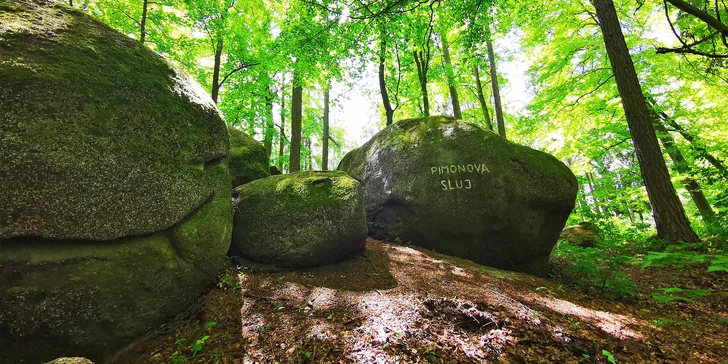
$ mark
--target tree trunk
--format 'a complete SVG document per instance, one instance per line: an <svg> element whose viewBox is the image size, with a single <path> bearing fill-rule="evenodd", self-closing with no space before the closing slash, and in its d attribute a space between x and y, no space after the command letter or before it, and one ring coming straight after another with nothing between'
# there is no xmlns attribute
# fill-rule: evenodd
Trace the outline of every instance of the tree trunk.
<svg viewBox="0 0 728 364"><path fill-rule="evenodd" d="M721 175L726 179L728 179L728 169L723 162L718 159L709 153L699 140L694 136L690 134L679 124L663 112L659 113L660 118L666 122L680 134L683 138L689 142L692 148L699 156L707 161L716 168Z"/></svg>
<svg viewBox="0 0 728 364"><path fill-rule="evenodd" d="M140 25L140 41L142 44L145 42L146 32L146 24L147 16L148 4L148 0L143 0L143 4L142 15Z"/></svg>
<svg viewBox="0 0 728 364"><path fill-rule="evenodd" d="M506 132L504 123L504 119L501 100L496 67L492 42L489 35L486 35L486 41L487 49L490 66L491 83L493 92L494 101L497 124L499 134L504 138L506 138Z"/></svg>
<svg viewBox="0 0 728 364"><path fill-rule="evenodd" d="M652 119L639 83L632 59L629 53L612 0L592 0L597 13L607 52L622 102L643 179L652 208L659 237L672 245L682 241L690 243L700 240L693 230L672 184L653 126Z"/></svg>
<svg viewBox="0 0 728 364"><path fill-rule="evenodd" d="M427 61L424 57L423 51L414 51L414 55L418 73L418 78L421 90L423 103L423 113L426 118L430 115L429 110L429 101L427 89L427 75L429 64L428 66Z"/></svg>
<svg viewBox="0 0 728 364"><path fill-rule="evenodd" d="M306 166L305 170L313 170L313 158L312 143L311 138L309 135L306 139L306 145L307 153Z"/></svg>
<svg viewBox="0 0 728 364"><path fill-rule="evenodd" d="M284 91L285 81L281 89L281 93L280 116L280 127L279 150L279 156L283 156L285 152L285 138L286 140L285 131L285 93ZM284 163L282 159L279 162L279 168L282 174L284 171Z"/></svg>
<svg viewBox="0 0 728 364"><path fill-rule="evenodd" d="M603 217L604 215L603 203L598 199L595 193L596 189L594 180L593 176L591 172L587 172L586 175L588 180L588 184L590 189L590 193L594 202L595 207L596 209L596 213L599 217Z"/></svg>
<svg viewBox="0 0 728 364"><path fill-rule="evenodd" d="M442 48L447 81L450 93L451 101L453 108L453 116L457 119L462 119L462 114L457 91L455 84L455 80L454 73L452 66L448 42L444 33L440 36L442 43Z"/></svg>
<svg viewBox="0 0 728 364"><path fill-rule="evenodd" d="M266 113L265 122L264 143L264 147L270 162L271 155L272 151L272 146L274 130L273 115L273 100L272 96L266 96Z"/></svg>
<svg viewBox="0 0 728 364"><path fill-rule="evenodd" d="M690 176L688 164L683 155L675 143L674 140L665 127L657 119L654 125L657 132L658 137L662 143L665 150L673 162L673 165L676 171L684 177L684 184L699 212L705 221L713 220L715 214L710 205L698 182Z"/></svg>
<svg viewBox="0 0 728 364"><path fill-rule="evenodd" d="M73 0L69 0L69 6L73 7Z"/></svg>
<svg viewBox="0 0 728 364"><path fill-rule="evenodd" d="M391 105L387 89L385 77L386 46L386 40L382 31L380 38L379 71L378 73L379 79L379 85L386 116L386 125L388 126L393 123L393 119L394 111Z"/></svg>
<svg viewBox="0 0 728 364"><path fill-rule="evenodd" d="M476 79L476 85L478 97L480 104L485 120L487 126L492 132L493 128L493 125L484 95L483 90L482 82L481 82L479 70L477 65L473 66Z"/></svg>
<svg viewBox="0 0 728 364"><path fill-rule="evenodd" d="M223 40L219 39L216 44L214 58L214 65L212 87L211 96L215 104L217 104L220 85L219 84L220 72L221 62L221 58L223 47Z"/></svg>
<svg viewBox="0 0 728 364"><path fill-rule="evenodd" d="M329 120L330 112L329 108L330 98L330 86L326 86L328 87L324 91L324 103L323 122L322 161L322 165L321 169L325 171L328 170L329 144Z"/></svg>
<svg viewBox="0 0 728 364"><path fill-rule="evenodd" d="M292 83L293 88L292 91L291 133L290 151L289 172L297 172L301 170L301 142L302 120L302 86L298 75L295 70Z"/></svg>

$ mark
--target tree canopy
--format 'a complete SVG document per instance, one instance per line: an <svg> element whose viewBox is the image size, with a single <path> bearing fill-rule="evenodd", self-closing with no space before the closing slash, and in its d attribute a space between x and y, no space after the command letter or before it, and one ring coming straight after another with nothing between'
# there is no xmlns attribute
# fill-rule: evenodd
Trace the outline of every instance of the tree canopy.
<svg viewBox="0 0 728 364"><path fill-rule="evenodd" d="M363 94L374 108L367 135L401 118L448 113L508 136L510 140L550 152L565 162L577 174L582 188L573 220L605 220L645 228L654 225L653 208L644 181L641 166L625 113L594 5L588 1L532 2L517 0L418 1L264 0L187 0L182 2L135 0L84 0L73 4L168 57L193 76L209 91L230 124L244 129L265 144L272 163L287 171L292 154L299 158L301 169L334 168L345 152L357 146L346 129L350 116L344 108L351 93ZM728 172L725 166L728 132L724 125L728 48L727 6L721 2L669 0L663 2L640 0L613 3L660 146L659 152L668 167L671 182L695 230L703 237L726 223ZM512 95L517 85L525 85L526 95ZM300 102L290 98L300 86ZM514 76L513 68L526 70L521 77Z"/></svg>

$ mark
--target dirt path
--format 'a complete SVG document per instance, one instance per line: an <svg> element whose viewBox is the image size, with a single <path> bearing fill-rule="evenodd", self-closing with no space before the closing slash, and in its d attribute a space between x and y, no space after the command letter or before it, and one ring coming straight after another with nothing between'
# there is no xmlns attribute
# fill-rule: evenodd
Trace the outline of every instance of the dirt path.
<svg viewBox="0 0 728 364"><path fill-rule="evenodd" d="M189 362L268 363L334 362L381 363L526 362L607 363L611 354L617 363L684 362L724 362L728 356L728 329L725 297L706 303L658 305L650 300L639 300L633 304L616 303L564 290L545 279L480 266L471 262L405 246L391 245L369 239L365 257L333 266L306 271L283 273L245 273L224 276L219 286L205 297L196 311L180 317L158 336L129 351L117 362L183 362ZM657 320L692 323L657 327L652 324ZM193 345L205 337L199 347Z"/></svg>

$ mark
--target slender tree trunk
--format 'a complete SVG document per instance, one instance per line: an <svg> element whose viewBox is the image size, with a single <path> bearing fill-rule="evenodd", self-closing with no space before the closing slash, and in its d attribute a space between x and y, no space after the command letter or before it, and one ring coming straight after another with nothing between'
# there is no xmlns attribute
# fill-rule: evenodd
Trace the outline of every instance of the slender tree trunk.
<svg viewBox="0 0 728 364"><path fill-rule="evenodd" d="M597 13L607 52L620 95L644 182L653 212L659 237L672 245L682 241L690 243L700 240L692 229L683 207L672 184L653 126L652 118L638 80L634 65L628 50L612 0L592 0Z"/></svg>
<svg viewBox="0 0 728 364"><path fill-rule="evenodd" d="M324 105L323 122L322 161L322 170L328 170L329 144L329 125L330 109L329 111L330 95L329 87L325 88L324 95Z"/></svg>
<svg viewBox="0 0 728 364"><path fill-rule="evenodd" d="M698 182L690 176L688 164L683 155L675 143L674 140L665 127L657 119L654 125L657 132L658 137L662 143L665 150L673 162L673 165L676 171L684 177L684 184L699 212L705 221L713 220L715 214L710 205Z"/></svg>
<svg viewBox="0 0 728 364"><path fill-rule="evenodd" d="M285 93L284 89L285 83L284 81L281 90L281 94L280 117L280 127L279 150L279 156L283 156L285 152L285 138L286 140L285 131ZM282 158L279 163L279 168L282 174L284 171L284 163Z"/></svg>
<svg viewBox="0 0 728 364"><path fill-rule="evenodd" d="M717 169L718 171L724 178L728 179L728 169L723 162L718 159L709 153L699 140L694 136L689 133L679 124L663 112L659 113L660 118L666 122L680 134L683 138L689 142L692 148L699 156L707 161Z"/></svg>
<svg viewBox="0 0 728 364"><path fill-rule="evenodd" d="M585 197L584 189L580 186L578 195L579 199L580 208L582 217L582 220L586 221L588 219L592 219L594 215Z"/></svg>
<svg viewBox="0 0 728 364"><path fill-rule="evenodd" d="M211 96L215 104L217 104L220 85L219 85L221 62L221 57L223 49L223 40L219 39L216 44L214 58L214 64L212 89Z"/></svg>
<svg viewBox="0 0 728 364"><path fill-rule="evenodd" d="M600 217L604 215L604 210L602 206L602 202L598 199L595 193L596 189L593 176L592 173L588 172L586 174L587 177L590 190L590 194L592 195L592 199L594 200L594 204L596 208L597 215L601 216Z"/></svg>
<svg viewBox="0 0 728 364"><path fill-rule="evenodd" d="M270 162L271 155L272 151L272 146L274 130L273 115L273 99L271 95L266 98L266 115L265 122L264 143L264 147Z"/></svg>
<svg viewBox="0 0 728 364"><path fill-rule="evenodd" d="M492 131L493 130L493 126L491 118L483 92L483 88L478 67L479 66L475 65L473 67L476 78L476 85L478 97L487 127Z"/></svg>
<svg viewBox="0 0 728 364"><path fill-rule="evenodd" d="M73 0L69 0L69 6L73 7Z"/></svg>
<svg viewBox="0 0 728 364"><path fill-rule="evenodd" d="M393 119L394 111L391 105L386 84L385 75L386 47L386 39L383 30L380 35L380 43L379 66L379 70L378 74L379 78L379 85L382 98L383 106L385 110L386 118L386 125L388 126L393 123Z"/></svg>
<svg viewBox="0 0 728 364"><path fill-rule="evenodd" d="M146 24L147 16L148 4L148 0L143 0L143 4L142 15L140 25L140 42L143 43L145 42L146 32Z"/></svg>
<svg viewBox="0 0 728 364"><path fill-rule="evenodd" d="M313 170L313 154L311 137L309 135L306 139L306 147L307 151L306 166L305 170Z"/></svg>
<svg viewBox="0 0 728 364"><path fill-rule="evenodd" d="M429 109L429 101L427 87L427 74L429 66L424 56L424 51L414 51L415 62L417 67L418 75L419 82L421 90L423 103L423 112L425 117L430 116Z"/></svg>
<svg viewBox="0 0 728 364"><path fill-rule="evenodd" d="M462 114L459 99L455 82L454 72L452 66L450 54L449 45L445 34L443 32L440 37L442 42L442 48L447 81L450 93L451 101L453 108L453 116L457 119L462 119Z"/></svg>
<svg viewBox="0 0 728 364"><path fill-rule="evenodd" d="M302 85L297 72L295 70L292 83L293 88L292 91L291 133L290 156L289 168L290 172L297 172L301 170L301 142L302 120Z"/></svg>
<svg viewBox="0 0 728 364"><path fill-rule="evenodd" d="M499 134L504 138L506 138L506 132L504 123L504 119L498 81L497 72L493 48L492 42L489 35L486 35L486 41L487 49L490 66L491 83L493 92L494 101L497 124Z"/></svg>

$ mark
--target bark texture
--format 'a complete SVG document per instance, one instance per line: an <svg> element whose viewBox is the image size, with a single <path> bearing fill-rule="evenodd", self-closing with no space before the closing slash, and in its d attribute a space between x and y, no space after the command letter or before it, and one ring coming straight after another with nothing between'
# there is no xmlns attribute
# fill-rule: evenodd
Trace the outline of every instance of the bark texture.
<svg viewBox="0 0 728 364"><path fill-rule="evenodd" d="M322 160L322 165L321 169L325 171L328 170L329 144L329 128L330 106L330 91L328 87L324 90L324 100L323 123Z"/></svg>
<svg viewBox="0 0 728 364"><path fill-rule="evenodd" d="M476 80L476 86L477 90L478 98L484 118L486 125L490 131L494 130L491 118L484 95L482 83L480 77L480 73L477 65L474 65L473 67Z"/></svg>
<svg viewBox="0 0 728 364"><path fill-rule="evenodd" d="M393 109L390 101L386 84L385 73L386 51L386 40L383 34L380 38L379 71L378 69L379 84L384 110L385 108L386 120L386 126L392 125L393 121L394 109Z"/></svg>
<svg viewBox="0 0 728 364"><path fill-rule="evenodd" d="M297 172L301 170L301 142L302 120L302 86L298 74L294 72L293 81L292 97L291 130L290 157L289 173Z"/></svg>
<svg viewBox="0 0 728 364"><path fill-rule="evenodd" d="M492 42L489 35L486 39L486 42L490 67L491 82L493 93L496 117L497 122L498 132L503 138L506 138L506 133L503 114L498 81L497 74L496 66Z"/></svg>
<svg viewBox="0 0 728 364"><path fill-rule="evenodd" d="M445 34L444 33L441 35L442 45L442 49L447 80L450 93L451 101L453 108L453 116L457 119L462 119L462 114L457 89L455 83L454 71L453 71L449 47L449 45Z"/></svg>
<svg viewBox="0 0 728 364"><path fill-rule="evenodd" d="M673 244L681 242L695 242L699 240L697 234L692 230L682 205L673 186L653 127L652 118L636 74L633 62L629 53L612 0L593 0L592 2L596 10L608 55L622 101L643 179L652 208L659 237L669 243Z"/></svg>

